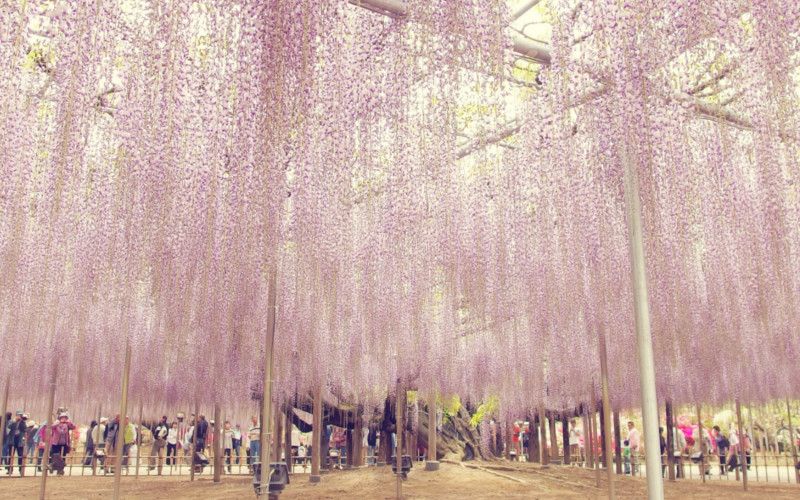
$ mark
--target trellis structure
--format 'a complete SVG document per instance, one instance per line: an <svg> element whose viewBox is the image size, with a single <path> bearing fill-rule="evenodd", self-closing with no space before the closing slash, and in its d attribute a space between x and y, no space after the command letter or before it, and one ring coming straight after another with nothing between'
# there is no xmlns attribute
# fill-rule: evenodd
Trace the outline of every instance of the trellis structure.
<svg viewBox="0 0 800 500"><path fill-rule="evenodd" d="M0 366L15 367L38 393L55 386L76 404L113 402L95 372L119 373L128 344L133 346L130 394L150 413L162 406L219 402L236 406L231 413L251 414L243 399L256 387L268 416L271 403L314 394L315 399L353 398L367 408L381 405L395 387L415 387L424 394L461 393L472 401L499 394L504 405L499 417L596 401L595 384L576 383L598 370L598 331L608 332L609 367L603 396L619 407L644 402L649 469L658 471L656 393L681 402L740 396L756 399L791 395L799 379L773 368L797 361L798 252L796 70L797 6L781 11L769 2L753 2L751 18L738 0L716 2L713 17L693 2L630 3L554 0L547 5L555 19L551 44L531 39L507 23L522 23L534 0L509 15L502 3L488 0L459 5L448 1L334 0L78 2L65 0L2 8L0 63L10 71L0 84L0 172L7 181L0 188ZM705 386L701 379L718 367L703 335L722 337L755 360L733 359L724 379ZM57 360L76 369L58 372L39 358ZM699 73L680 72L694 56L702 62ZM15 347L20 338L37 351L32 359ZM651 474L650 495L661 497L660 477ZM534 88L529 100L511 101L510 93ZM746 71L760 71L768 85L759 88ZM525 60L523 75L513 75L512 58ZM527 352L522 363L497 352ZM632 286L621 286L619 276L629 273ZM652 288L648 300L644 253ZM153 342L164 347L148 359Z"/></svg>

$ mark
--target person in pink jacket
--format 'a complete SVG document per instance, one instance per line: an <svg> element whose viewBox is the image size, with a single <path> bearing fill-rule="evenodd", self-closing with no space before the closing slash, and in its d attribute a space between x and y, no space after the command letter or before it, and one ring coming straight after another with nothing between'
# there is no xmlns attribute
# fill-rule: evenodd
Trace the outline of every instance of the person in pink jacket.
<svg viewBox="0 0 800 500"><path fill-rule="evenodd" d="M60 413L57 422L51 426L51 443L50 458L53 469L60 475L64 475L64 464L67 456L70 451L71 435L71 431L77 427L69 420L68 414Z"/></svg>

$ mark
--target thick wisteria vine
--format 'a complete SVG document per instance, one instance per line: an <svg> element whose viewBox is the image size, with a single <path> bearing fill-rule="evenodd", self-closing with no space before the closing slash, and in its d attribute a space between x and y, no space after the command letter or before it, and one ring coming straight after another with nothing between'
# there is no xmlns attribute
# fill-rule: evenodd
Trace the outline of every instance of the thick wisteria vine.
<svg viewBox="0 0 800 500"><path fill-rule="evenodd" d="M574 406L599 394L598 336L604 330L608 339L611 394L615 407L637 406L638 390L622 179L623 158L633 160L641 187L659 397L684 402L720 402L735 396L753 401L798 394L800 345L800 168L798 113L800 7L771 1L652 0L639 2L554 0L541 4L552 20L551 65L536 67L535 90L520 98L507 70L514 60L506 3L496 0L407 0L407 16L384 17L341 0L111 0L42 0L2 5L0 18L0 375L20 377L10 400L40 409L55 369L59 401L87 411L116 404L124 345L134 346L131 397L151 411L193 403L223 402L230 411L253 411L250 398L263 379L268 274L277 268L276 400L296 400L323 383L326 398L379 406L400 380L423 393L456 394L475 401L498 395L505 413ZM489 146L463 159L458 151L465 130L487 133L505 126L511 110L521 125L513 149Z"/></svg>

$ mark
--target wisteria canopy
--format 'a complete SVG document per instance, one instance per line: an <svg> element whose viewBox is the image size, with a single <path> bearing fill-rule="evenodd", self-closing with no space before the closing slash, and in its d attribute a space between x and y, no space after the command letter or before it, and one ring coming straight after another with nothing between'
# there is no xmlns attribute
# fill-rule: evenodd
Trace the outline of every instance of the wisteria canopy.
<svg viewBox="0 0 800 500"><path fill-rule="evenodd" d="M276 271L275 401L304 397L323 384L326 397L378 406L399 380L425 393L458 394L477 402L497 395L505 412L572 407L599 391L598 335L608 337L611 400L615 407L638 406L639 390L622 173L624 160L633 162L640 186L658 396L684 402L800 396L800 127L800 3L777 0L548 0L513 20L519 2L495 0L405 0L405 15L380 14L343 0L9 0L0 9L0 377L12 377L11 402L42 409L54 369L58 369L57 401L88 409L117 401L125 343L133 345L130 397L154 412L194 401L244 409L263 377L268 279ZM538 43L546 57L521 55L518 42Z"/></svg>

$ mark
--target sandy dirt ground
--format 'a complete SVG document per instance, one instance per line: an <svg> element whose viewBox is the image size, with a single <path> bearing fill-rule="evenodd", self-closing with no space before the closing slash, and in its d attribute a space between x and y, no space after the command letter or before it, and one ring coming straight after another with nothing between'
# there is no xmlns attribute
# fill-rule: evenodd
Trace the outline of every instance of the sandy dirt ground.
<svg viewBox="0 0 800 500"><path fill-rule="evenodd" d="M543 470L534 464L480 463L478 468L444 463L438 472L427 472L417 466L403 484L403 496L408 499L513 498L537 499L574 498L607 498L605 477L597 489L595 472L574 468L552 467ZM325 474L320 484L309 484L307 475L293 475L291 483L279 498L283 499L395 499L395 479L388 467L346 471L337 471ZM222 483L214 484L211 477L205 474L192 483L185 477L122 477L122 497L126 499L240 499L255 498L250 478L244 477L223 477ZM741 498L800 499L800 485L751 484L749 493L743 493L741 483L714 482L704 485L698 481L666 482L666 498ZM49 499L106 499L112 496L113 480L109 477L50 477L47 482ZM39 478L0 478L0 499L37 498L39 491ZM615 482L618 498L646 498L646 483L640 478L617 477Z"/></svg>

